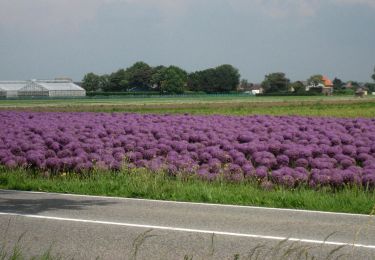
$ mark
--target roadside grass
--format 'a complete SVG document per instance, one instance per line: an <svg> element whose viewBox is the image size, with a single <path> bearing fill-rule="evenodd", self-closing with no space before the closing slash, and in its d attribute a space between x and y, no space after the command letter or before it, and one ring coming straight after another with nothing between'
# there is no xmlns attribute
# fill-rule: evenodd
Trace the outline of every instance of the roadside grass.
<svg viewBox="0 0 375 260"><path fill-rule="evenodd" d="M22 247L22 243L21 245L19 240L16 245L9 251L0 247L0 260L23 260L27 259L34 260L55 260L60 259L58 260L64 259L60 256L56 256L52 255L50 249L46 251L41 255L40 256L26 257L27 253Z"/></svg>
<svg viewBox="0 0 375 260"><path fill-rule="evenodd" d="M368 96L362 99L352 96L267 96L235 95L226 94L212 95L204 95L197 95L191 96L187 95L177 96L152 96L148 97L126 96L93 97L77 98L41 99L0 99L0 107L23 107L46 106L60 106L79 105L118 104L173 104L196 103L235 102L248 102L252 103L275 102L292 102L296 101L300 102L311 101L316 102L347 101L375 101L375 96Z"/></svg>
<svg viewBox="0 0 375 260"><path fill-rule="evenodd" d="M153 173L140 169L118 172L95 172L87 175L68 173L52 176L46 176L42 173L33 172L23 169L8 170L0 167L0 189L7 189L33 191L40 191L92 195L97 195L164 200L226 204L259 206L281 208L303 209L323 211L370 214L375 204L375 191L359 187L347 187L336 189L326 187L315 190L308 187L301 187L293 189L277 187L271 190L263 190L259 184L247 181L236 183L220 180L210 182L201 180L194 176L186 177L172 177L162 173Z"/></svg>
<svg viewBox="0 0 375 260"><path fill-rule="evenodd" d="M343 117L349 118L360 117L375 117L375 98L370 99L358 100L312 100L302 101L298 99L294 100L274 101L251 101L245 102L241 99L237 100L229 100L221 102L204 102L206 101L191 103L161 103L157 104L147 103L131 103L125 102L101 104L89 103L91 104L74 103L74 100L69 103L57 103L53 106L43 105L28 106L18 105L2 107L0 101L0 110L13 110L24 111L47 112L125 112L138 113L181 114L185 113L192 114L209 115L213 114L236 115L289 115Z"/></svg>
<svg viewBox="0 0 375 260"><path fill-rule="evenodd" d="M302 243L298 241L289 242L289 239L285 239L275 244L263 243L259 243L255 245L251 245L246 253L230 253L227 259L240 260L257 260L262 259L277 260L313 260L320 259L324 260L343 259L358 259L357 252L353 246L336 246L329 250L325 250L326 243L332 234L325 237L324 242L319 245L311 245ZM22 244L23 236L27 233L23 233L18 239L13 247L8 248L0 245L0 260L23 260L27 259L34 260L50 260L75 259L70 257L64 257L64 254L55 255L52 251L52 245L40 255L29 257ZM131 253L126 256L122 256L126 259L137 260L144 249L146 241L153 237L158 237L159 235L153 233L153 228L139 234L133 241ZM207 254L203 259L216 259L215 253L215 234L212 233ZM202 259L201 257L196 257L192 251L191 254L187 254L181 259L186 260ZM373 259L375 255L371 253L365 256L361 255L367 259ZM154 259L163 259L156 255ZM99 255L94 259L102 259Z"/></svg>
<svg viewBox="0 0 375 260"><path fill-rule="evenodd" d="M313 104L308 103L308 104L303 103L293 104L288 103L284 104L279 103L271 105L243 103L224 103L219 105L217 104L198 104L187 106L171 106L149 106L117 107L106 108L105 106L99 108L92 108L99 112L121 112L144 113L157 113L161 114L165 113L178 114L189 113L187 114L208 115L215 114L232 115L236 115L240 116L245 115L273 115L277 116L284 115L314 116L335 117L344 117L348 118L361 117L375 117L375 102L346 104L327 104L318 102Z"/></svg>
<svg viewBox="0 0 375 260"><path fill-rule="evenodd" d="M26 234L26 232L22 233L15 242L13 246L9 248L7 246L6 238L9 227L9 225L11 221L11 218L8 223L8 226L5 231L5 235L4 233L2 239L0 246L0 260L23 260L27 259L34 260L55 260L59 259L61 260L63 258L60 256L54 256L52 253L52 245L40 255L38 256L26 257L27 253L25 250L23 243L23 239Z"/></svg>

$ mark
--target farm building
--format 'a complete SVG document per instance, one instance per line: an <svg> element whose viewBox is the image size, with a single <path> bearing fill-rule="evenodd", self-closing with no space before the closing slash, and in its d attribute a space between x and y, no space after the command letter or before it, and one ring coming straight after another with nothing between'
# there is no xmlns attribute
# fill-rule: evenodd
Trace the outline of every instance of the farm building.
<svg viewBox="0 0 375 260"><path fill-rule="evenodd" d="M32 80L28 81L26 86L19 90L19 96L40 96L59 97L86 96L86 91L82 88L71 81L67 80Z"/></svg>
<svg viewBox="0 0 375 260"><path fill-rule="evenodd" d="M311 82L309 86L308 84L306 87L306 91L308 91L313 88L317 88L321 89L322 93L327 95L331 95L333 92L333 84L331 80L327 77L326 76L322 76L322 81L321 83Z"/></svg>
<svg viewBox="0 0 375 260"><path fill-rule="evenodd" d="M250 90L253 95L260 94L261 94L265 91L264 90L261 84L252 84L254 85L250 88L252 89Z"/></svg>
<svg viewBox="0 0 375 260"><path fill-rule="evenodd" d="M78 97L86 95L86 91L82 88L69 80L29 80L31 81L15 82L10 83L8 82L0 82L0 97Z"/></svg>
<svg viewBox="0 0 375 260"><path fill-rule="evenodd" d="M27 82L28 81L1 81L0 84L0 97L7 97L5 98L17 97L18 95L18 90L19 90L25 86L26 86Z"/></svg>

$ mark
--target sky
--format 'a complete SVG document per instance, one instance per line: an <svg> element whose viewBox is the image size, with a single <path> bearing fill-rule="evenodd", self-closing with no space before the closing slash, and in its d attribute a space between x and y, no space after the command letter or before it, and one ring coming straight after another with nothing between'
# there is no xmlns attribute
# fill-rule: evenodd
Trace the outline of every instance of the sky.
<svg viewBox="0 0 375 260"><path fill-rule="evenodd" d="M253 83L261 82L266 74L274 72L283 72L292 80L305 80L313 74L322 74L332 78L337 77L345 81L352 80L370 83L375 64L375 0L0 0L0 80L43 79L51 79L64 76L80 81L86 73L106 74L130 66L137 61L144 61L152 66L163 65L177 65L190 72L217 66L223 64L231 64L239 69L242 77Z"/></svg>

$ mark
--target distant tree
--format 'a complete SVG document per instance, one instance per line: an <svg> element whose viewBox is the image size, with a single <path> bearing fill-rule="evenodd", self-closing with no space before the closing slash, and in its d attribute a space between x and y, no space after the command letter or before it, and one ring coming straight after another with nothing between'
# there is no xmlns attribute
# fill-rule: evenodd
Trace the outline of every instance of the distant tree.
<svg viewBox="0 0 375 260"><path fill-rule="evenodd" d="M286 92L289 90L289 86L290 80L286 78L284 73L278 72L277 73L273 73L266 75L264 81L262 82L262 86L264 90L265 93L273 93Z"/></svg>
<svg viewBox="0 0 375 260"><path fill-rule="evenodd" d="M200 72L200 91L203 91L207 93L217 93L216 82L216 72L214 68L209 68L211 69L207 69Z"/></svg>
<svg viewBox="0 0 375 260"><path fill-rule="evenodd" d="M214 91L220 93L225 92L235 91L240 82L240 74L238 70L234 67L233 66L228 64L224 64L215 68L215 77L214 81L215 83L214 87Z"/></svg>
<svg viewBox="0 0 375 260"><path fill-rule="evenodd" d="M304 85L301 81L297 81L290 84L290 90L293 90L295 93L302 94L306 92L306 89Z"/></svg>
<svg viewBox="0 0 375 260"><path fill-rule="evenodd" d="M366 89L367 87L370 93L375 92L375 83L366 83L365 85Z"/></svg>
<svg viewBox="0 0 375 260"><path fill-rule="evenodd" d="M82 85L85 90L89 92L91 92L98 91L100 88L100 76L93 73L89 73L85 75L82 81Z"/></svg>
<svg viewBox="0 0 375 260"><path fill-rule="evenodd" d="M127 73L124 69L119 69L119 70L109 75L108 80L108 84L106 89L104 90L107 91L126 91L129 87L129 83L127 79L128 78Z"/></svg>
<svg viewBox="0 0 375 260"><path fill-rule="evenodd" d="M176 66L169 66L168 68L162 69L160 74L161 82L160 91L163 93L168 93L181 94L184 92L186 84L187 84L187 75L186 71L185 71L180 68Z"/></svg>
<svg viewBox="0 0 375 260"><path fill-rule="evenodd" d="M318 84L322 84L324 83L323 78L323 76L319 74L311 76L307 81L307 84L311 86L311 85L316 86L320 85Z"/></svg>
<svg viewBox="0 0 375 260"><path fill-rule="evenodd" d="M109 75L105 74L101 76L100 77L99 84L100 88L98 88L102 91L106 91L109 87L110 83L109 79L110 79Z"/></svg>
<svg viewBox="0 0 375 260"><path fill-rule="evenodd" d="M360 84L356 81L351 81L352 88L355 90L357 90L360 86Z"/></svg>
<svg viewBox="0 0 375 260"><path fill-rule="evenodd" d="M372 78L375 82L375 66L374 68L374 73L372 74Z"/></svg>
<svg viewBox="0 0 375 260"><path fill-rule="evenodd" d="M166 67L161 65L162 66L159 66L152 68L152 75L150 81L152 90L153 89L159 91L161 90L161 84L163 80L163 76L167 68Z"/></svg>
<svg viewBox="0 0 375 260"><path fill-rule="evenodd" d="M197 72L190 73L188 76L187 84L188 90L193 91L203 91L202 82L202 76L203 76L201 71L197 71Z"/></svg>
<svg viewBox="0 0 375 260"><path fill-rule="evenodd" d="M212 68L201 71L199 71L189 74L188 79L188 89L194 91L203 91L207 93L224 93L232 91L236 89L240 82L240 75L237 69L232 66L233 65L226 64L213 68Z"/></svg>
<svg viewBox="0 0 375 260"><path fill-rule="evenodd" d="M335 77L332 83L333 83L333 90L335 91L339 91L344 89L344 87L345 83L341 81L341 80Z"/></svg>
<svg viewBox="0 0 375 260"><path fill-rule="evenodd" d="M243 91L249 91L253 85L253 83L249 83L248 80L244 79L243 78L240 82L238 89L238 90Z"/></svg>
<svg viewBox="0 0 375 260"><path fill-rule="evenodd" d="M130 87L131 88L135 88L133 87L140 88L146 90L150 89L151 85L151 79L153 72L152 68L146 63L141 61L137 62L130 67L126 69L127 78L126 78Z"/></svg>

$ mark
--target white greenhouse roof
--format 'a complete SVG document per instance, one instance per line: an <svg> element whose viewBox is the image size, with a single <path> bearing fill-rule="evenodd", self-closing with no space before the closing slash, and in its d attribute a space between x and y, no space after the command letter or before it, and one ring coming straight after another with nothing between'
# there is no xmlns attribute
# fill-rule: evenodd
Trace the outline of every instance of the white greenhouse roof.
<svg viewBox="0 0 375 260"><path fill-rule="evenodd" d="M76 84L69 80L29 80L27 81L0 81L0 91L19 91L19 90L23 91L23 90L27 91L28 88L32 86L39 88L42 90L49 91L85 91L84 89Z"/></svg>
<svg viewBox="0 0 375 260"><path fill-rule="evenodd" d="M36 84L50 91L84 91L84 89L70 81L35 81Z"/></svg>
<svg viewBox="0 0 375 260"><path fill-rule="evenodd" d="M0 81L0 90L7 91L16 91L26 86L27 82L25 81Z"/></svg>

